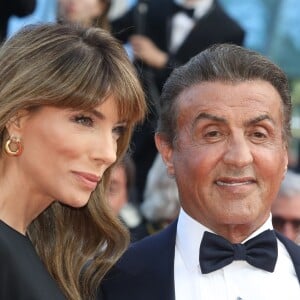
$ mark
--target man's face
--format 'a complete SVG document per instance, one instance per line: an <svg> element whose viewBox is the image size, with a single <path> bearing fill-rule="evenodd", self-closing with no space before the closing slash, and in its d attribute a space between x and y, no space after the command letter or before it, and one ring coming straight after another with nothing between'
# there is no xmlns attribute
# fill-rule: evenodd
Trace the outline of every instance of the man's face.
<svg viewBox="0 0 300 300"><path fill-rule="evenodd" d="M174 147L164 145L161 152L167 165L170 174L175 176L178 186L181 203L184 210L192 217L214 231L224 236L229 235L236 227L248 234L261 225L269 217L271 204L277 193L287 164L287 153L282 133L283 122L281 98L273 86L267 82L258 80L252 80L233 84L221 82L205 82L189 88L182 92L178 100L177 138ZM162 138L157 136L158 148Z"/></svg>

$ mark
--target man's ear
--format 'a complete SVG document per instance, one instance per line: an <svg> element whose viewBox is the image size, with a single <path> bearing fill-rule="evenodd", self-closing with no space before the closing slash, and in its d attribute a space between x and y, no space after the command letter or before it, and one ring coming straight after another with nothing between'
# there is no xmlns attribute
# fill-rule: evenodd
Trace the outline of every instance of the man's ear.
<svg viewBox="0 0 300 300"><path fill-rule="evenodd" d="M173 177L175 174L175 172L173 162L173 149L169 142L164 138L162 134L158 133L156 133L155 136L155 143L158 150L166 166L168 174Z"/></svg>
<svg viewBox="0 0 300 300"><path fill-rule="evenodd" d="M284 167L285 165L282 178L283 181L285 177L288 170L288 150L286 150L284 156Z"/></svg>
<svg viewBox="0 0 300 300"><path fill-rule="evenodd" d="M22 130L29 113L27 110L20 110L12 117L9 120L6 124L6 129L10 137L11 136L17 136L17 137L22 135Z"/></svg>

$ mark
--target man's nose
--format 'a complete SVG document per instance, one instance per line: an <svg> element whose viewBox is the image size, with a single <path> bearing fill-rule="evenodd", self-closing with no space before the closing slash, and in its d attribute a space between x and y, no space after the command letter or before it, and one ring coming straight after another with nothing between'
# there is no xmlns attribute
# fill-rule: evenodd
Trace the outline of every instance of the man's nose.
<svg viewBox="0 0 300 300"><path fill-rule="evenodd" d="M252 163L253 162L253 158L249 143L244 135L241 134L237 136L230 136L227 142L227 146L223 159L226 164L229 164L238 167L244 167Z"/></svg>

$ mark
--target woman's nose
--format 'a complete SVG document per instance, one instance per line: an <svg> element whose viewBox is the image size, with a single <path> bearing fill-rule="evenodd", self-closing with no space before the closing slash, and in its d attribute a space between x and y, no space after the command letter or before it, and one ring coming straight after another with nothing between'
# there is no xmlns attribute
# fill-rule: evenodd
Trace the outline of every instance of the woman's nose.
<svg viewBox="0 0 300 300"><path fill-rule="evenodd" d="M109 165L113 164L116 160L117 156L117 142L112 133L111 132L106 134L102 134L100 138L98 135L97 139L94 143L91 151L91 155L92 159L96 160L101 161L106 164Z"/></svg>

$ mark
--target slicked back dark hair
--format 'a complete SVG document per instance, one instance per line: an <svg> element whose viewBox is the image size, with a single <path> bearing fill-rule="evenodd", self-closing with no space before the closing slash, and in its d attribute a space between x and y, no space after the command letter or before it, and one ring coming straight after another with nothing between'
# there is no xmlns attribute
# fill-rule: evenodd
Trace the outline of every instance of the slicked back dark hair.
<svg viewBox="0 0 300 300"><path fill-rule="evenodd" d="M157 131L162 134L169 143L172 144L176 136L178 112L177 107L179 95L186 89L192 86L205 82L213 82L218 81L231 83L235 83L253 80L261 80L269 82L277 91L281 97L283 110L283 124L282 132L284 140L287 142L291 134L290 126L291 116L291 101L288 80L284 72L276 65L268 59L257 52L232 44L216 44L198 54L192 58L184 65L174 70L164 85L160 101L158 126Z"/></svg>

